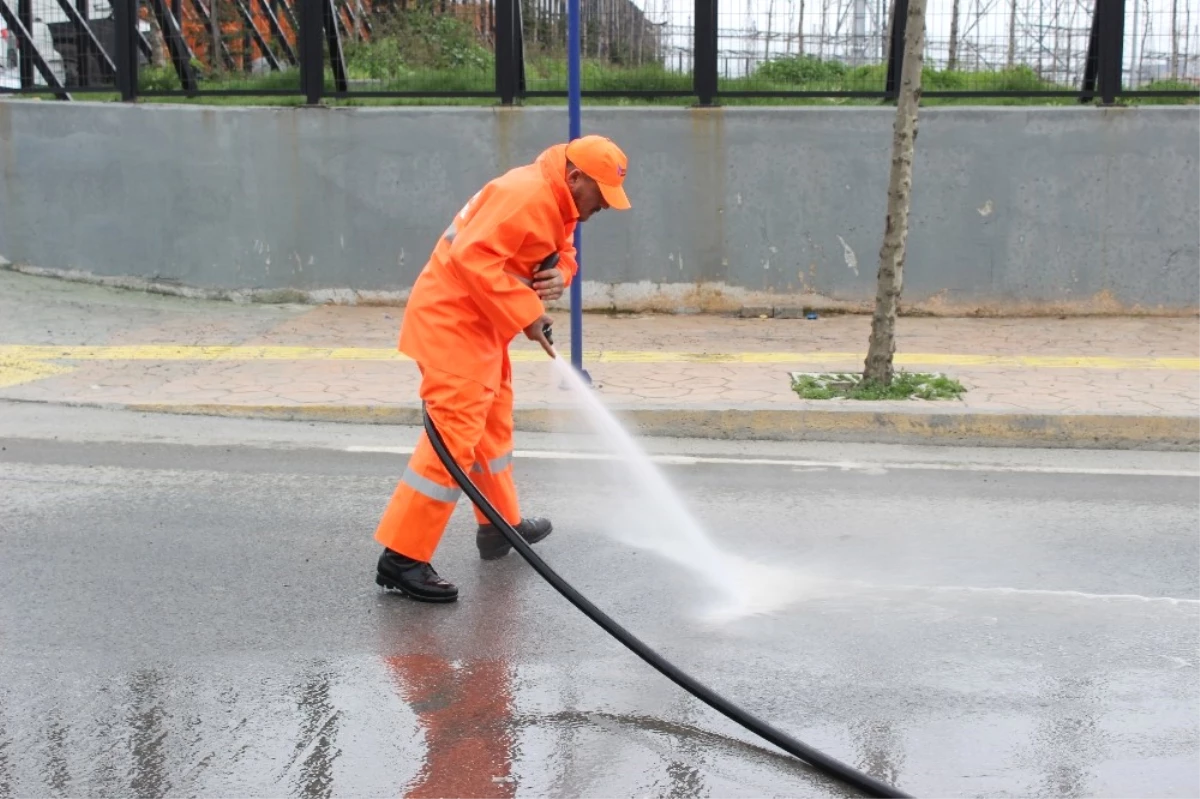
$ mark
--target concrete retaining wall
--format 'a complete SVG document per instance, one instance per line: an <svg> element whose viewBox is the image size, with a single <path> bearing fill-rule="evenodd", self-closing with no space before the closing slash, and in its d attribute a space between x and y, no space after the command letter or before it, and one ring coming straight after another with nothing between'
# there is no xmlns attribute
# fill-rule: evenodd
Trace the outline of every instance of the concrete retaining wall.
<svg viewBox="0 0 1200 799"><path fill-rule="evenodd" d="M401 299L454 212L486 179L531 159L566 133L565 111L549 108L272 109L0 101L0 254L15 263L80 276L246 297L363 300ZM1200 296L1200 116L1195 108L1064 108L922 109L904 295L907 307L946 312L1193 312ZM885 108L741 108L735 109L587 108L584 129L613 136L630 156L631 213L605 212L584 227L585 297L590 308L727 310L750 306L870 307L882 234L893 111Z"/></svg>

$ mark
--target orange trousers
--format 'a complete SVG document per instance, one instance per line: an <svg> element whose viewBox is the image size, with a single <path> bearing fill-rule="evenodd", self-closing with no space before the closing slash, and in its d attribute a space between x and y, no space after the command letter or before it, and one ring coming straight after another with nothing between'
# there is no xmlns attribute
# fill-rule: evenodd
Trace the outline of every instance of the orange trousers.
<svg viewBox="0 0 1200 799"><path fill-rule="evenodd" d="M422 367L420 393L429 414L455 460L506 521L516 525L521 519L512 472L513 394L510 362L505 354L500 391L493 391L480 383L441 371ZM418 561L430 562L462 492L442 463L424 431L375 532L375 539L387 548ZM488 523L486 517L475 507L475 517L480 524Z"/></svg>

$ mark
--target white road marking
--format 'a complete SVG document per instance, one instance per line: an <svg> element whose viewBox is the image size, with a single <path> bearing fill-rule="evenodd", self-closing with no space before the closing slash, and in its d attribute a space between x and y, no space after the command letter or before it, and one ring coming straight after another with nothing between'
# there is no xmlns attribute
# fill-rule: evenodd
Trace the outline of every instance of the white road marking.
<svg viewBox="0 0 1200 799"><path fill-rule="evenodd" d="M1072 590L1025 588L1001 586L879 584L859 580L829 579L815 584L810 577L809 581L813 596L857 590L861 591L898 592L995 594L1009 596L1022 596L1105 601L1127 601L1145 603L1158 603L1177 606L1200 606L1200 598L1188 598L1165 596L1149 596L1137 594L1110 594L1094 593ZM993 616L988 623L995 623Z"/></svg>
<svg viewBox="0 0 1200 799"><path fill-rule="evenodd" d="M992 472L999 473L1063 474L1126 476L1200 478L1200 470L1169 470L1118 468L1067 467L1013 464L914 462L877 462L801 460L758 458L710 457L678 455L650 455L651 462L666 465L687 465L708 464L731 465L759 465L789 467L798 472L825 470L854 471L877 475L886 474L888 470ZM549 460L583 460L606 461L619 460L618 456L599 452L577 452L550 450L518 450L514 452L514 458ZM383 446L357 445L344 448L348 452L411 455L415 448L411 446Z"/></svg>
<svg viewBox="0 0 1200 799"><path fill-rule="evenodd" d="M958 592L1010 594L1106 600L1118 600L1148 602L1158 602L1175 605L1200 605L1200 599L1148 596L1133 594L1099 594L1069 590L1027 589L1008 587L945 586L896 586L896 588L907 590L920 590L938 592Z"/></svg>

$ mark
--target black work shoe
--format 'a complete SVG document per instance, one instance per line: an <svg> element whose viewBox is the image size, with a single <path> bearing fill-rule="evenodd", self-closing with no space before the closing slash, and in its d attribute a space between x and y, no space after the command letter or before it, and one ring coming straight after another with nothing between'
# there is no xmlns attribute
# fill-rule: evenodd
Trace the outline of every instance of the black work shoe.
<svg viewBox="0 0 1200 799"><path fill-rule="evenodd" d="M508 554L512 547L502 533L492 524L479 525L477 536L477 545L481 558L485 560L492 560L500 558ZM550 520L535 517L522 520L515 528L528 544L534 544L546 538L553 530Z"/></svg>
<svg viewBox="0 0 1200 799"><path fill-rule="evenodd" d="M376 583L385 589L396 590L415 600L427 602L455 602L458 597L458 590L456 586L439 576L430 563L415 560L385 548L378 561L377 568Z"/></svg>

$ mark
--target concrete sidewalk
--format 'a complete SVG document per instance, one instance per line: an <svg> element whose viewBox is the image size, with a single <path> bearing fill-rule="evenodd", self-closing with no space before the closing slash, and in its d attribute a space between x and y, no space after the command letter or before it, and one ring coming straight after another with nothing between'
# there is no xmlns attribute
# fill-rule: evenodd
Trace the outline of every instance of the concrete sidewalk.
<svg viewBox="0 0 1200 799"><path fill-rule="evenodd" d="M972 319L906 318L899 322L897 365L908 370L940 371L958 379L969 389L961 401L803 401L790 389L790 371L860 371L871 321L863 316L830 316L817 319L742 319L713 316L588 316L584 323L585 364L600 394L639 434L725 438L807 439L1035 446L1195 449L1200 445L1200 322L1195 318ZM356 422L419 424L416 367L394 349L403 309L382 307L232 305L139 294L0 272L0 399L127 407L144 410ZM557 430L576 417L541 350L523 339L512 346L519 427L526 430ZM569 319L558 313L556 338L561 354L569 354Z"/></svg>

